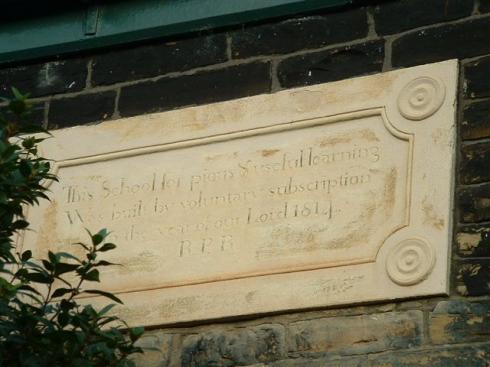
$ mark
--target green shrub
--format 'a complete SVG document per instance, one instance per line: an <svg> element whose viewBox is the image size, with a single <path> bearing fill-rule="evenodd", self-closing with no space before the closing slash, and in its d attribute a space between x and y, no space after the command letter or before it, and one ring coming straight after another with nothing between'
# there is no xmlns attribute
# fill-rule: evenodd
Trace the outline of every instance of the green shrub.
<svg viewBox="0 0 490 367"><path fill-rule="evenodd" d="M34 132L33 127L22 123L28 116L30 110L26 97L14 89L14 97L7 101L6 112L0 118L0 360L0 366L61 366L65 367L114 366L134 366L128 356L143 351L134 344L144 332L142 328L129 329L121 319L107 314L115 304L110 304L98 311L89 305L78 305L76 296L83 294L102 295L118 303L122 303L115 295L85 287L92 282L99 282L99 267L115 265L99 258L102 252L113 250L117 246L106 241L108 231L102 230L95 234L89 234L90 243L77 243L83 249L84 257L79 258L67 252L49 253L46 259L33 259L31 251L19 252L15 245L15 236L29 228L29 224L24 214L26 206L36 205L42 199L49 199L43 183L57 179L50 171L50 161L38 156L38 145L43 139L38 136L20 135ZM66 279L77 279L71 282Z"/></svg>

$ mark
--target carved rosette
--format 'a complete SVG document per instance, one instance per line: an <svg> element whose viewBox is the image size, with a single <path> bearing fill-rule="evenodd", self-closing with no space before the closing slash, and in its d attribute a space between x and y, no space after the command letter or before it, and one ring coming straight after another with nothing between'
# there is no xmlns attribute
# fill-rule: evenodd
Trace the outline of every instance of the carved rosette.
<svg viewBox="0 0 490 367"><path fill-rule="evenodd" d="M421 282L429 275L433 268L435 263L435 252L431 245L425 241L415 238L402 241L392 248L388 255L386 265L387 272L391 280L396 283L403 286L413 285Z"/></svg>
<svg viewBox="0 0 490 367"><path fill-rule="evenodd" d="M437 112L442 105L445 98L445 87L442 81L429 77L420 77L408 83L402 90L398 98L398 108L402 116L410 120L416 120L416 121L425 119Z"/></svg>

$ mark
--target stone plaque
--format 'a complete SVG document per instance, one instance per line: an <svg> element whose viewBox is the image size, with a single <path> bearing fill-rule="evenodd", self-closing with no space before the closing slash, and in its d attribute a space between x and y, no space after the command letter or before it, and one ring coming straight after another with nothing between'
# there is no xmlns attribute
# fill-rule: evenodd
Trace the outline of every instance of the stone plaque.
<svg viewBox="0 0 490 367"><path fill-rule="evenodd" d="M60 183L50 185L52 200L32 209L28 215L36 231L26 233L21 240L41 257L49 250L74 250L70 243L87 240L84 227L95 231L106 226L112 233L109 238L119 246L106 259L124 265L103 271L101 288L119 295L126 303L116 311L134 325L155 325L269 312L446 293L454 169L455 111L457 64L456 60L392 72L186 109L55 131L54 137L42 144L43 155L53 159ZM104 300L95 297L83 300L97 304Z"/></svg>

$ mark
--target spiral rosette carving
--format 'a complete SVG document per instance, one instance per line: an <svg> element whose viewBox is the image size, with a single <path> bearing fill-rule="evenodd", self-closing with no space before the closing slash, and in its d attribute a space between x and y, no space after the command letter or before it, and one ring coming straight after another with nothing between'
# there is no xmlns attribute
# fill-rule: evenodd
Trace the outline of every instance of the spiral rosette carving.
<svg viewBox="0 0 490 367"><path fill-rule="evenodd" d="M422 120L434 114L441 106L445 97L445 87L442 81L427 77L420 77L407 84L402 90L398 98L398 107L401 115L410 120Z"/></svg>
<svg viewBox="0 0 490 367"><path fill-rule="evenodd" d="M405 286L416 284L425 279L431 272L435 263L435 253L431 245L420 239L406 239L401 242L392 249L388 255L386 266L387 272L390 278L397 284Z"/></svg>

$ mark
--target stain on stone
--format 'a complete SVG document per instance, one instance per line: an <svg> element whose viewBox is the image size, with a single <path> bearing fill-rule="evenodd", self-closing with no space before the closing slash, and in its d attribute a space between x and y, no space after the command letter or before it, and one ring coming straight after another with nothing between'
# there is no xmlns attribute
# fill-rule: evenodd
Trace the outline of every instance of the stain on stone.
<svg viewBox="0 0 490 367"><path fill-rule="evenodd" d="M120 275L127 274L147 272L152 272L158 269L158 268L161 263L161 259L154 254L148 251L143 251L133 257L121 257L114 260L119 263L124 265L112 269Z"/></svg>
<svg viewBox="0 0 490 367"><path fill-rule="evenodd" d="M430 225L435 228L435 229L440 230L444 228L444 219L440 218L437 213L434 207L430 202L428 197L425 197L422 203L423 207L422 208L425 218L424 216L424 223Z"/></svg>
<svg viewBox="0 0 490 367"><path fill-rule="evenodd" d="M264 157L268 157L273 155L280 151L279 149L263 149L261 152L262 156Z"/></svg>

